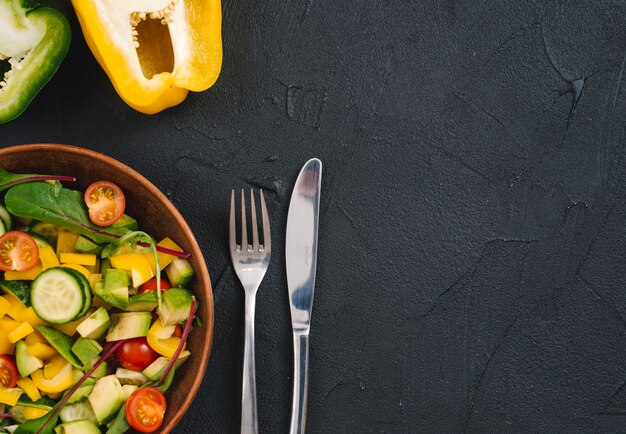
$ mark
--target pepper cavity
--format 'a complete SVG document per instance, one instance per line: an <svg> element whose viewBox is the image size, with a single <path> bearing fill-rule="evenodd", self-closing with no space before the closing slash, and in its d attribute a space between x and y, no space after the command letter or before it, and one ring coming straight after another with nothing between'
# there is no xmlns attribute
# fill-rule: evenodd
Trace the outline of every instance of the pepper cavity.
<svg viewBox="0 0 626 434"><path fill-rule="evenodd" d="M131 32L133 40L133 44L137 52L143 75L149 80L155 75L164 72L173 72L174 68L174 51L168 26L174 22L174 14L178 0L173 0L165 7L158 10L145 12L143 11L138 11L131 13L130 18Z"/></svg>
<svg viewBox="0 0 626 434"><path fill-rule="evenodd" d="M0 73L4 72L2 79L0 82L0 96L4 93L5 89L8 85L10 79L15 75L16 71L22 70L24 61L28 53L21 56L8 57L0 53Z"/></svg>

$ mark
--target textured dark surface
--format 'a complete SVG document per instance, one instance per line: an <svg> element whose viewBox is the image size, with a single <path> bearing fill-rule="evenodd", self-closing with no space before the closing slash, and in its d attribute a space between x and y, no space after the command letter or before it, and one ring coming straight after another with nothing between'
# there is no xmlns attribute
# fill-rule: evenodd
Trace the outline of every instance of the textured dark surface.
<svg viewBox="0 0 626 434"><path fill-rule="evenodd" d="M231 188L258 186L267 189L276 249L257 301L257 373L260 425L263 433L285 433L289 422L292 366L290 323L281 247L291 186L302 163L313 155L324 161L319 269L313 316L308 433L413 432L625 432L626 415L626 168L624 162L626 95L623 82L626 59L626 4L622 1L416 1L224 0L224 66L216 86L204 93L191 95L183 105L150 118L125 107L87 49L75 21L72 49L58 74L21 119L0 127L1 146L32 142L62 142L96 149L131 165L165 191L188 220L205 252L214 285L216 308L215 345L203 387L177 432L238 432L239 423L243 293L229 263L226 238L228 193Z"/></svg>

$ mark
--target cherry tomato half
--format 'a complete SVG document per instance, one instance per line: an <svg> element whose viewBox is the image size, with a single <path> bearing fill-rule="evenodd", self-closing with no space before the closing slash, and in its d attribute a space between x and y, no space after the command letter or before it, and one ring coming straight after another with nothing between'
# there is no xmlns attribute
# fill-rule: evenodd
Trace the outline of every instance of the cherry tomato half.
<svg viewBox="0 0 626 434"><path fill-rule="evenodd" d="M157 291L157 283L156 278L152 278L143 284L139 286L138 291L139 293L143 293L151 291ZM171 288L171 284L167 279L161 278L161 290L163 291L167 290Z"/></svg>
<svg viewBox="0 0 626 434"><path fill-rule="evenodd" d="M14 360L11 356L2 354L4 355L0 355L0 387L7 388L12 388L16 387L19 376L18 370L16 364Z"/></svg>
<svg viewBox="0 0 626 434"><path fill-rule="evenodd" d="M89 186L85 192L84 200L88 208L90 220L96 225L101 226L109 226L117 221L121 217L124 212L126 204L125 196L120 188L112 182L106 181L97 181Z"/></svg>
<svg viewBox="0 0 626 434"><path fill-rule="evenodd" d="M167 406L164 394L154 387L148 386L137 390L131 394L126 404L125 411L126 420L132 428L140 432L149 433L158 430L162 423Z"/></svg>
<svg viewBox="0 0 626 434"><path fill-rule="evenodd" d="M29 235L20 231L10 231L0 236L0 270L7 271L27 271L33 268L39 262L39 249L34 239Z"/></svg>
<svg viewBox="0 0 626 434"><path fill-rule="evenodd" d="M175 327L174 331L172 335L172 337L175 337L180 338L182 335L182 328L181 326L177 324Z"/></svg>
<svg viewBox="0 0 626 434"><path fill-rule="evenodd" d="M117 351L117 359L120 365L125 368L136 371L141 371L146 368L159 357L159 354L157 353L149 346L145 337L140 337L127 340Z"/></svg>

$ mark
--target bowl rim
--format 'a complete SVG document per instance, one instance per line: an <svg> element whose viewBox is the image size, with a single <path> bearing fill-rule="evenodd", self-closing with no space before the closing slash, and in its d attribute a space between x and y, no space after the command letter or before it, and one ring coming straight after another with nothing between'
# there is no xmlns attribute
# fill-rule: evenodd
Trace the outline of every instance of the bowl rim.
<svg viewBox="0 0 626 434"><path fill-rule="evenodd" d="M191 254L199 258L200 269L195 278L200 278L200 284L204 290L206 302L202 304L205 332L207 339L200 356L200 365L189 390L183 402L169 422L160 429L159 433L169 433L177 425L189 408L203 381L212 346L214 327L214 306L213 293L209 273L203 253L191 229L182 215L166 196L151 182L138 172L125 164L113 158L99 152L73 145L50 143L40 143L36 144L25 144L8 146L0 149L0 162L5 155L20 152L26 153L43 151L68 153L90 158L112 166L128 175L136 182L146 187L157 199L163 203L167 210L181 226L189 240L191 249Z"/></svg>

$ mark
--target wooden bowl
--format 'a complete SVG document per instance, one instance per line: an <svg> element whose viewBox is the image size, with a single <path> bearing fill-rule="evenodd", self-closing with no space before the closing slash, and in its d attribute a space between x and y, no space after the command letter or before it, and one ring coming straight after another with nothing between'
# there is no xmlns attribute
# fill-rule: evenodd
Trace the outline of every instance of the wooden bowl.
<svg viewBox="0 0 626 434"><path fill-rule="evenodd" d="M202 320L202 327L196 327L190 335L187 347L193 354L177 373L173 385L167 394L168 409L160 433L170 433L186 412L202 382L209 357L212 343L214 318L213 296L209 275L200 247L186 222L171 202L150 182L134 170L114 159L93 151L73 146L54 144L33 144L16 146L0 149L0 168L16 173L32 173L74 176L78 180L74 183L65 183L66 187L83 191L93 182L99 180L109 180L121 187L127 199L127 213L137 219L141 228L159 239L168 236L184 249L191 254L190 260L196 273L190 289L195 293L199 304L198 314Z"/></svg>

